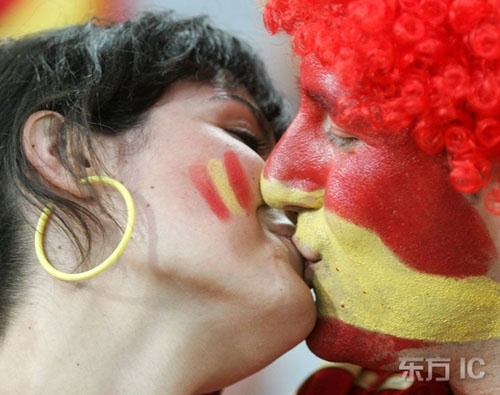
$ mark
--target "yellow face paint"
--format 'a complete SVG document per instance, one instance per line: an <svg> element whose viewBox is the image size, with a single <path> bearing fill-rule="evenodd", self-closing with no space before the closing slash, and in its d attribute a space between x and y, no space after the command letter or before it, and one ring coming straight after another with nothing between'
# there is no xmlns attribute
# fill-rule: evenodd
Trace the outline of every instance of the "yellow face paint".
<svg viewBox="0 0 500 395"><path fill-rule="evenodd" d="M320 317L333 317L359 328L403 338L437 342L464 342L500 338L500 284L485 276L469 277L458 279L418 272L403 264L384 244L376 234L321 208L312 212L305 212L299 215L296 238L300 244L322 254L322 260L315 264L313 284L317 295L317 303Z"/></svg>
<svg viewBox="0 0 500 395"><path fill-rule="evenodd" d="M212 159L208 161L207 166L208 172L219 194L226 206L232 214L239 215L245 215L245 210L241 207L230 183L225 165L220 159Z"/></svg>
<svg viewBox="0 0 500 395"><path fill-rule="evenodd" d="M263 174L261 174L261 191L265 201L269 206L283 209L287 204L287 202L294 202L294 204L301 205L313 209L322 207L323 203L324 189L307 192L297 188L287 187L280 181L273 179L270 180L265 178Z"/></svg>
<svg viewBox="0 0 500 395"><path fill-rule="evenodd" d="M244 216L254 208L260 206L260 199L255 199L251 185L244 169L241 164L237 155L231 151L224 152L224 160L215 159L211 159L204 165L195 165L190 167L189 174L192 181L215 215L222 221L228 220L232 214Z"/></svg>

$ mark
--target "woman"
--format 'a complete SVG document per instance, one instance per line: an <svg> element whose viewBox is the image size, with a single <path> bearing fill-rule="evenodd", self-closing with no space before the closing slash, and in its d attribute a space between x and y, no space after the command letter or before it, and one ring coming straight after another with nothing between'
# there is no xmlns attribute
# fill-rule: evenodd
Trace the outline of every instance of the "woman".
<svg viewBox="0 0 500 395"><path fill-rule="evenodd" d="M314 306L308 287L302 282L302 260L288 240L294 228L282 213L264 206L259 193L259 179L264 160L286 122L280 98L272 87L262 65L245 44L208 25L203 19L177 20L168 14L143 14L115 27L93 24L71 27L16 41L6 41L0 46L1 154L0 289L2 343L0 351L0 382L2 393L73 393L100 394L104 393L191 394L218 390L261 368L304 338L314 325ZM94 277L93 268L102 266L117 245L123 246L136 218L131 240L113 265ZM105 176L116 189L123 185L130 193L126 209L119 192L103 184ZM35 252L33 240L37 234L38 246Z"/></svg>

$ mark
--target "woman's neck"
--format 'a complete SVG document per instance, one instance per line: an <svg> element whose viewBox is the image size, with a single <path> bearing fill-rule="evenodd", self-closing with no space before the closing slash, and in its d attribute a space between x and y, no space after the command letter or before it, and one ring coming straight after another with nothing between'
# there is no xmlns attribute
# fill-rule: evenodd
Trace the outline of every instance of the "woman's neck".
<svg viewBox="0 0 500 395"><path fill-rule="evenodd" d="M101 287L99 280L75 285L50 280L37 290L37 295L31 294L29 300L13 319L0 347L0 382L5 393L83 393L90 394L113 393L183 394L205 392L217 389L218 372L224 372L231 357L222 355L227 348L220 346L223 335L209 322L199 323L200 313L189 309L189 305L173 298L162 300L149 294L148 289L137 284L131 293L121 286L120 291L109 289L110 278Z"/></svg>

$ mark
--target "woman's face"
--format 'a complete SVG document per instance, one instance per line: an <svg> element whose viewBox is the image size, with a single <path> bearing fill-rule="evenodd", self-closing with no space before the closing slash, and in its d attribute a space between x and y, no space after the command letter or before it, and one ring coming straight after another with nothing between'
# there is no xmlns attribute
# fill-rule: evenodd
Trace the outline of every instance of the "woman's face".
<svg viewBox="0 0 500 395"><path fill-rule="evenodd" d="M233 326L235 331L244 330L267 343L275 341L277 347L290 347L307 335L315 320L314 306L309 289L302 280L302 260L287 238L294 233L293 225L281 212L264 205L260 195L259 180L265 157L271 150L275 141L261 114L245 89L221 90L206 84L179 82L172 87L160 102L149 113L142 130L145 140L131 138L131 142L140 140L140 144L122 152L114 172L128 187L135 200L137 208L136 230L130 246L124 254L145 277L153 276L159 296L166 288L164 281L179 288L179 295L190 295L190 304L199 304L200 310ZM291 337L283 336L284 329Z"/></svg>

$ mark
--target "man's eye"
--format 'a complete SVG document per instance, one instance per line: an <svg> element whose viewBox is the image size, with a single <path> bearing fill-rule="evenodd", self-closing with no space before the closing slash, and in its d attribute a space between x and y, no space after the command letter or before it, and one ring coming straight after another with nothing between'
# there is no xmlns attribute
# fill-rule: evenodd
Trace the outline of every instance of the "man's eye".
<svg viewBox="0 0 500 395"><path fill-rule="evenodd" d="M348 148L352 146L360 141L359 139L353 136L346 133L337 127L333 121L327 116L325 120L325 129L329 140L333 142L337 147L342 148Z"/></svg>
<svg viewBox="0 0 500 395"><path fill-rule="evenodd" d="M333 134L329 135L330 140L334 142L338 147L347 147L359 141L357 138L351 137L347 138L339 137Z"/></svg>

